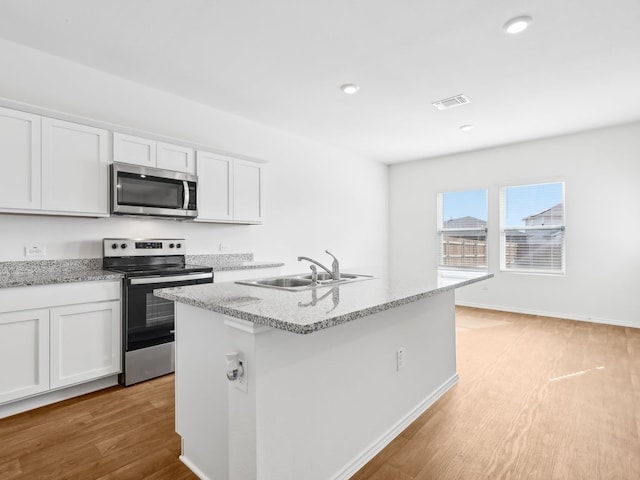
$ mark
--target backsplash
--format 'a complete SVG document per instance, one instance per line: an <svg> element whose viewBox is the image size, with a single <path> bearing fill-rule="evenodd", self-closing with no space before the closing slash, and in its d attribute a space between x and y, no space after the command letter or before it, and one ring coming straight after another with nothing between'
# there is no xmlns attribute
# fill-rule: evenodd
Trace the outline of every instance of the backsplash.
<svg viewBox="0 0 640 480"><path fill-rule="evenodd" d="M60 273L91 270L101 270L103 258L89 258L87 259L32 260L24 261L10 261L0 262L0 275L6 276ZM185 255L186 264L206 266L212 266L216 271L254 268L259 268L267 266L283 266L281 262L254 262L254 253L232 253L228 254L211 254Z"/></svg>
<svg viewBox="0 0 640 480"><path fill-rule="evenodd" d="M189 264L208 266L221 268L241 264L245 262L254 262L254 257L253 253L232 253L230 254L210 254L186 255L186 263Z"/></svg>

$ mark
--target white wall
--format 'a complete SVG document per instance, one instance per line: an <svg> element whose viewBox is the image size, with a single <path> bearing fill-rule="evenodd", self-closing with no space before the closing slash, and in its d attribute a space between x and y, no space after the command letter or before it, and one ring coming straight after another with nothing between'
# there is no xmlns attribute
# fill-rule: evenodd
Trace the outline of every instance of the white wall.
<svg viewBox="0 0 640 480"><path fill-rule="evenodd" d="M640 327L640 122L622 126L455 155L395 165L390 168L390 262L395 274L408 275L421 271L434 271L437 262L436 199L437 192L489 188L489 269L496 278L457 290L457 303L483 307ZM500 186L557 180L566 181L566 276L531 275L499 272L499 225L498 193Z"/></svg>
<svg viewBox="0 0 640 480"><path fill-rule="evenodd" d="M299 254L325 259L324 248L334 251L345 266L384 265L387 259L388 173L386 166L207 107L197 103L138 84L12 43L0 40L0 61L3 66L0 78L0 97L61 112L209 146L215 149L266 160L265 189L266 220L263 226L249 226L181 223L175 221L122 218L91 219L0 214L0 261L24 259L24 245L41 244L47 247L47 258L81 258L102 256L100 239L107 237L186 236L189 253L217 253L220 242L229 245L232 252L254 252L257 259L286 261L285 271L306 268L295 260ZM4 165L12 159L2 158L0 164Z"/></svg>

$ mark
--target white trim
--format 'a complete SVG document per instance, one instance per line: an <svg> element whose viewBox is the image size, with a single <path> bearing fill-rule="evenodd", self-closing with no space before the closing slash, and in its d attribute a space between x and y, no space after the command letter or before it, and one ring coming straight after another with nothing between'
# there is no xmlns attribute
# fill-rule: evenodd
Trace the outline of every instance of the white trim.
<svg viewBox="0 0 640 480"><path fill-rule="evenodd" d="M594 317L589 316L554 312L515 307L508 307L496 305L490 305L472 302L460 302L456 301L456 306L463 306L484 309L533 315L571 320L610 325L632 328L640 328L640 323L636 323L622 320Z"/></svg>
<svg viewBox="0 0 640 480"><path fill-rule="evenodd" d="M405 429L457 383L459 379L457 372L430 395L422 401L399 421L342 469L331 477L331 480L348 480L382 450Z"/></svg>
<svg viewBox="0 0 640 480"><path fill-rule="evenodd" d="M0 406L0 419L13 415L37 408L103 389L119 384L117 375L112 375L97 380L40 394L21 400L17 400Z"/></svg>
<svg viewBox="0 0 640 480"><path fill-rule="evenodd" d="M193 462L191 462L184 454L179 456L179 460L196 475L199 479L204 480L212 480L204 474L201 470L197 468Z"/></svg>
<svg viewBox="0 0 640 480"><path fill-rule="evenodd" d="M225 315L224 324L232 328L245 332L252 334L257 334L274 329L271 327L261 325L242 319L231 317Z"/></svg>

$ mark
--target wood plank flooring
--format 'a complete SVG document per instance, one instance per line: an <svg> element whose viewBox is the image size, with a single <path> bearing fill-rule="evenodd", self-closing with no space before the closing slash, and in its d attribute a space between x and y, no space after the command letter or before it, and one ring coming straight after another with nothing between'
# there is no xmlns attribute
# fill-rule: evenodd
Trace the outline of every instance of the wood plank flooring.
<svg viewBox="0 0 640 480"><path fill-rule="evenodd" d="M458 307L456 313L459 383L354 476L352 480L542 479L584 480L591 479L640 479L640 330L581 322Z"/></svg>
<svg viewBox="0 0 640 480"><path fill-rule="evenodd" d="M168 479L177 480L198 479L178 459L180 452L180 438L174 431L174 376L170 375L127 388L114 387L0 420L0 479L5 480L113 479Z"/></svg>
<svg viewBox="0 0 640 480"><path fill-rule="evenodd" d="M547 479L640 479L640 330L469 308L456 308L459 383L355 475L352 480ZM173 375L127 388L115 387L0 420L0 480L79 479L123 479L184 480L197 478L179 461L180 439L174 432Z"/></svg>

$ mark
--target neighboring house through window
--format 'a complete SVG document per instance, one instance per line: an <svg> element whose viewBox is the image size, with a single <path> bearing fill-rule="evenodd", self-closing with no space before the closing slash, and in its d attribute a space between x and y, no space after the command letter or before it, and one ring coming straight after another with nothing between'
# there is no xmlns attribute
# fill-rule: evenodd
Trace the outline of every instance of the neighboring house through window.
<svg viewBox="0 0 640 480"><path fill-rule="evenodd" d="M487 270L487 190L471 190L473 191L447 192L439 194L438 203L439 268L444 269Z"/></svg>
<svg viewBox="0 0 640 480"><path fill-rule="evenodd" d="M564 182L505 187L501 189L500 196L501 218L501 270L538 273L551 273L562 274L565 270L565 219Z"/></svg>

